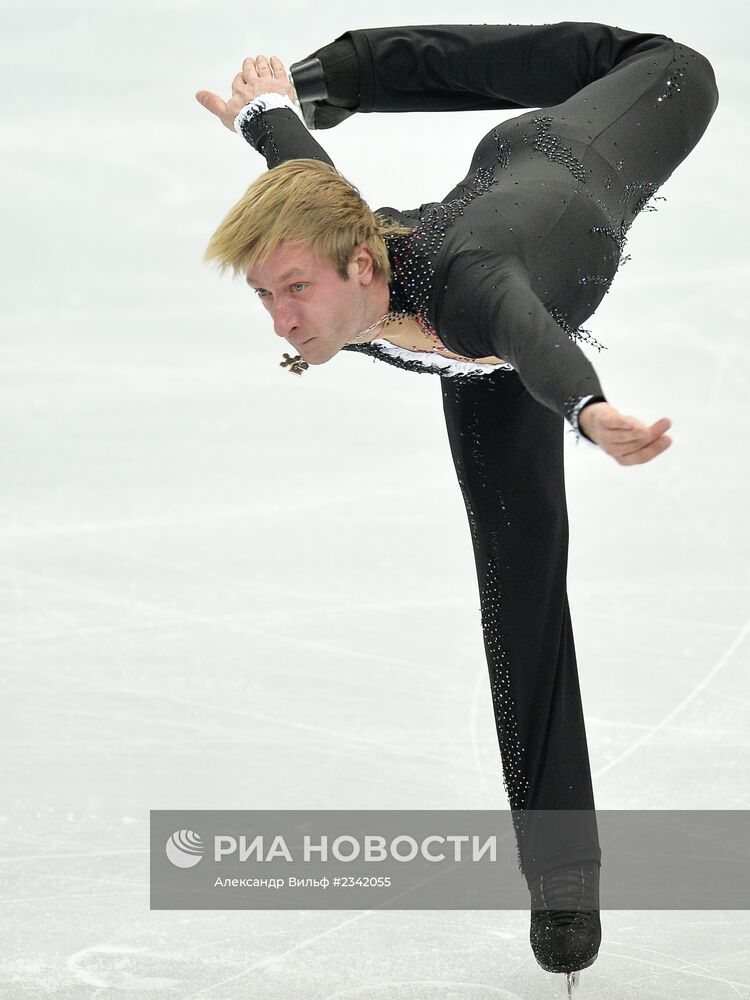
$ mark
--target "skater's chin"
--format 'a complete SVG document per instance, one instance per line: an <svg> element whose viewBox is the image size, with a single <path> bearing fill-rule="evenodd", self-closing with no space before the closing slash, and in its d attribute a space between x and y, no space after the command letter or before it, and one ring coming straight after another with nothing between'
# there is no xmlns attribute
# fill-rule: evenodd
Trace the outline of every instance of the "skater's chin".
<svg viewBox="0 0 750 1000"><path fill-rule="evenodd" d="M319 336L313 336L306 341L299 349L299 353L306 362L311 365L321 365L332 359L338 352L339 348L328 345Z"/></svg>

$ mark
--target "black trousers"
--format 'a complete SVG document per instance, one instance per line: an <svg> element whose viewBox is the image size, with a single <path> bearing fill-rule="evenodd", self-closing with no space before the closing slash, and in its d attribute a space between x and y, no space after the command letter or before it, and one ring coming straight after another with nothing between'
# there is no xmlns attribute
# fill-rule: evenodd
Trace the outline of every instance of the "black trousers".
<svg viewBox="0 0 750 1000"><path fill-rule="evenodd" d="M444 200L459 197L477 168L498 169L498 138L508 142L516 178L529 170L538 193L514 239L517 253L534 260L534 272L543 289L557 287L559 274L576 274L559 292L560 306L573 327L591 316L617 269L629 225L703 135L719 100L712 66L702 54L663 35L642 34L600 24L566 22L550 25L431 25L349 31L361 73L360 97L348 103L361 112L445 111L542 108L502 122L478 143L466 178ZM468 513L478 578L482 623L505 786L512 810L522 813L516 826L519 865L527 879L570 861L602 861L567 591L568 523L564 481L562 416L530 394L516 372L499 371L479 379L441 378L444 411L452 455ZM471 357L506 356L487 331L466 328L464 338L453 337L452 348ZM562 824L556 841L532 819L536 811L572 811L580 821ZM481 196L483 213L503 219L508 197L505 185L499 184ZM571 208L549 232L550 191L557 193L567 183ZM592 198L603 224L591 230L587 221ZM546 232L545 254L535 252L534 239ZM593 290L580 276L594 280ZM469 288L466 315L471 315Z"/></svg>
<svg viewBox="0 0 750 1000"><path fill-rule="evenodd" d="M519 866L528 880L543 871L577 860L601 860L590 768L567 591L568 522L564 477L563 448L564 421L530 395L515 372L500 371L476 380L441 377L444 412L451 451L469 520L478 580L482 626L505 787L512 810L581 810L579 823L568 823L554 846L536 836L534 826L516 824Z"/></svg>
<svg viewBox="0 0 750 1000"><path fill-rule="evenodd" d="M563 465L563 420L531 396L515 372L498 372L479 380L441 378L443 405L450 446L470 525L477 572L483 633L505 786L511 809L521 813L515 824L519 866L528 880L542 872L573 861L602 861L567 590L568 523ZM631 50L614 69L547 110L557 134L594 168L591 182L613 225L612 236L622 238L639 211L701 138L717 104L718 96L712 68L702 55L668 39L644 36L626 40ZM537 811L572 810L554 838L533 820ZM501 125L508 134L524 126L528 115ZM524 92L525 78L516 76L520 104L532 99ZM513 52L512 28L508 35L509 52Z"/></svg>

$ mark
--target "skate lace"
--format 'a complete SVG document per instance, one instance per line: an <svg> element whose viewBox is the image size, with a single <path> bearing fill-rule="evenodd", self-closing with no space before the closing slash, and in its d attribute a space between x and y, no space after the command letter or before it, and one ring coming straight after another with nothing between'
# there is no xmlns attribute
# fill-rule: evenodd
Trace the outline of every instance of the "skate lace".
<svg viewBox="0 0 750 1000"><path fill-rule="evenodd" d="M538 888L541 901L552 923L561 926L575 923L580 912L597 909L594 889L595 885L594 875L582 865L577 867L559 869L539 875Z"/></svg>

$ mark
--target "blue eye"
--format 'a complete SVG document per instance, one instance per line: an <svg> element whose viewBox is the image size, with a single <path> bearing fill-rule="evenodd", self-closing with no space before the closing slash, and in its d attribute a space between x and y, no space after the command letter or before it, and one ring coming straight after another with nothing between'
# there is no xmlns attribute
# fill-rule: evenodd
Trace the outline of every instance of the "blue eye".
<svg viewBox="0 0 750 1000"><path fill-rule="evenodd" d="M266 297L266 289L258 288L254 290L255 294L260 298ZM307 283L303 282L296 282L289 286L292 287L299 286L306 287Z"/></svg>

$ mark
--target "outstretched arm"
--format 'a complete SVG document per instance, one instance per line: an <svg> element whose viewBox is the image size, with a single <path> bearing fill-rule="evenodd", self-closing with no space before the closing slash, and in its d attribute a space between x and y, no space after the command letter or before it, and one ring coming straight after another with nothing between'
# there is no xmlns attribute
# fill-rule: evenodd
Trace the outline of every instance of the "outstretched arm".
<svg viewBox="0 0 750 1000"><path fill-rule="evenodd" d="M498 265L480 251L468 251L452 257L445 278L445 286L436 315L440 337L449 349L468 357L496 356L510 361L528 391L536 400L576 426L579 402L585 397L606 398L596 372L588 358L549 313L531 287L527 274L520 264L510 259Z"/></svg>
<svg viewBox="0 0 750 1000"><path fill-rule="evenodd" d="M634 417L624 415L607 402L597 374L586 355L547 311L530 286L527 275L521 267L509 261L500 267L478 267L469 254L452 261L446 284L452 294L443 297L438 316L438 326L441 338L448 348L471 357L497 356L506 359L512 364L525 388L537 401L568 421L576 433L581 433L622 465L642 464L662 453L672 443L666 432L672 423L664 417L649 427Z"/></svg>
<svg viewBox="0 0 750 1000"><path fill-rule="evenodd" d="M296 96L293 86L280 59L260 55L244 59L242 71L235 76L232 85L232 97L226 102L212 92L201 90L196 93L196 99L219 119L228 129L238 132L266 159L269 169L289 159L312 158L334 165L326 152L312 136L299 116L293 102Z"/></svg>

